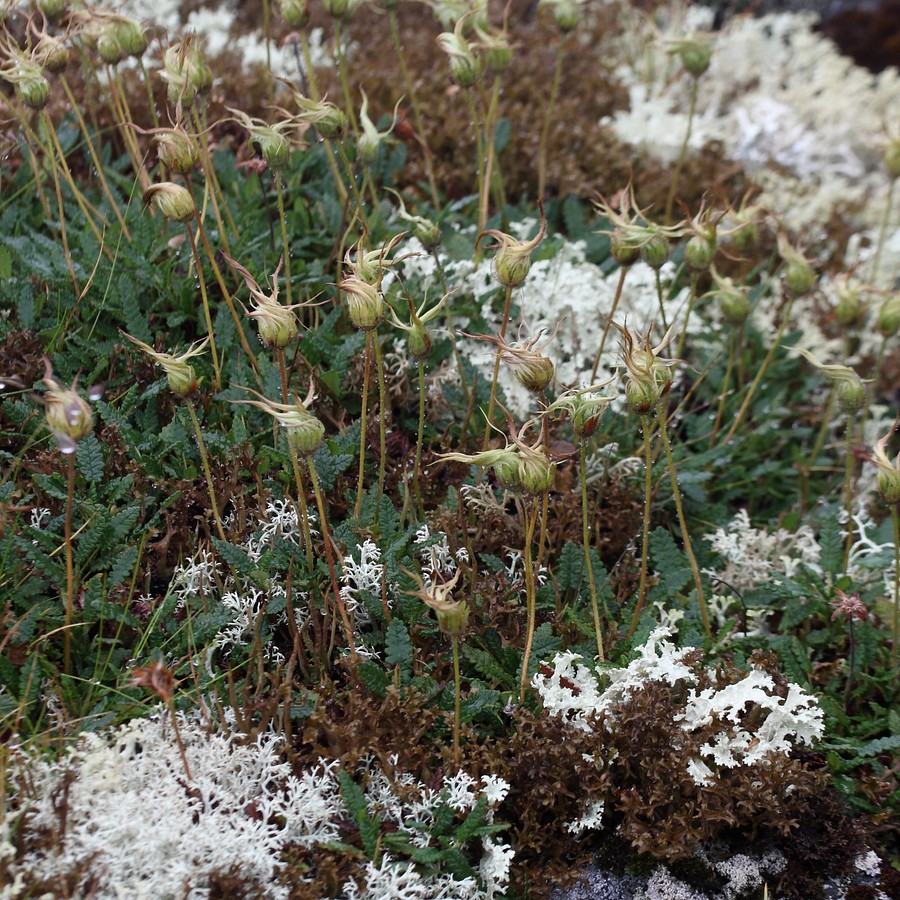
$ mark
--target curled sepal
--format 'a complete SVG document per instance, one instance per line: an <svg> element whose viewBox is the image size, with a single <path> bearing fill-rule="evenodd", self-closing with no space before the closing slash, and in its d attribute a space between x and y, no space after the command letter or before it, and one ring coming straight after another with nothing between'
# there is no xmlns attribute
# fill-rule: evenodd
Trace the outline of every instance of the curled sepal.
<svg viewBox="0 0 900 900"><path fill-rule="evenodd" d="M838 401L842 410L846 413L851 414L862 408L865 397L864 384L871 380L863 381L853 369L845 365L820 363L813 354L800 347L793 347L792 349L800 354L834 384Z"/></svg>
<svg viewBox="0 0 900 900"><path fill-rule="evenodd" d="M888 456L886 450L887 445L893 433L894 427L890 432L876 442L873 448L872 461L876 467L876 482L879 490L885 502L892 505L900 502L900 452L892 462Z"/></svg>
<svg viewBox="0 0 900 900"><path fill-rule="evenodd" d="M307 398L302 404L295 395L293 404L272 401L250 388L240 387L259 399L253 400L235 400L231 402L242 404L252 405L271 415L285 430L289 446L303 458L312 456L320 447L324 438L325 428L321 421L306 408L307 404L312 402L314 395L312 387Z"/></svg>
<svg viewBox="0 0 900 900"><path fill-rule="evenodd" d="M441 584L433 583L427 587L419 575L401 567L401 571L415 581L419 589L415 591L404 591L406 595L419 598L430 608L435 611L441 631L449 637L460 637L464 632L468 624L470 610L466 600L454 600L450 598L461 574L461 570L457 570L450 581Z"/></svg>
<svg viewBox="0 0 900 900"><path fill-rule="evenodd" d="M159 365L164 369L170 389L178 396L182 398L187 397L195 391L202 379L198 379L193 367L187 360L205 353L206 345L210 342L208 337L193 343L187 351L179 356L165 352L159 352L140 340L120 330L123 336L137 346Z"/></svg>
<svg viewBox="0 0 900 900"><path fill-rule="evenodd" d="M488 234L499 242L487 248L498 251L493 260L492 269L496 280L505 287L514 288L523 284L530 270L532 262L531 256L546 234L547 223L542 206L539 202L541 221L539 232L530 240L522 241L496 229L487 229L479 235L478 242Z"/></svg>
<svg viewBox="0 0 900 900"><path fill-rule="evenodd" d="M610 379L581 389L568 391L560 396L547 408L547 412L569 414L575 436L580 440L584 440L593 435L604 413L620 394L614 389L609 393L602 393L603 389L609 386L618 376L617 371Z"/></svg>

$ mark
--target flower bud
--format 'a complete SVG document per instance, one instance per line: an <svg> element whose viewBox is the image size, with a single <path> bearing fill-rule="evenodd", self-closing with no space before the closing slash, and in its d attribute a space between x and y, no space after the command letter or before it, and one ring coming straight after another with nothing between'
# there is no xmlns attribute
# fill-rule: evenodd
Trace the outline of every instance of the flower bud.
<svg viewBox="0 0 900 900"><path fill-rule="evenodd" d="M725 288L711 293L718 298L723 317L727 323L736 327L744 323L751 309L751 302L746 290L735 288Z"/></svg>
<svg viewBox="0 0 900 900"><path fill-rule="evenodd" d="M360 0L323 0L322 4L325 11L335 19L342 21L346 21L351 18L360 4Z"/></svg>
<svg viewBox="0 0 900 900"><path fill-rule="evenodd" d="M335 139L340 137L346 130L348 126L348 120L346 114L338 107L326 101L322 101L322 112L314 122L315 129L324 139Z"/></svg>
<svg viewBox="0 0 900 900"><path fill-rule="evenodd" d="M512 47L508 46L495 46L485 49L485 61L489 70L495 73L501 72L507 68L512 61L513 53Z"/></svg>
<svg viewBox="0 0 900 900"><path fill-rule="evenodd" d="M270 168L276 171L284 168L288 165L291 155L291 146L289 140L280 132L274 129L255 129L253 136L260 149L261 155Z"/></svg>
<svg viewBox="0 0 900 900"><path fill-rule="evenodd" d="M430 353L432 345L432 340L429 332L422 324L416 324L409 330L407 340L409 349L412 356L418 361L426 359Z"/></svg>
<svg viewBox="0 0 900 900"><path fill-rule="evenodd" d="M116 66L125 59L128 55L120 40L114 25L111 22L102 29L96 40L96 45L97 51L102 60L109 65Z"/></svg>
<svg viewBox="0 0 900 900"><path fill-rule="evenodd" d="M654 382L642 380L628 380L625 385L625 392L626 404L631 412L643 416L653 410L659 401L661 394Z"/></svg>
<svg viewBox="0 0 900 900"><path fill-rule="evenodd" d="M731 236L731 240L736 250L742 254L747 253L753 249L757 244L758 240L758 224L753 220L749 220L739 225L736 231Z"/></svg>
<svg viewBox="0 0 900 900"><path fill-rule="evenodd" d="M147 49L148 43L146 32L139 21L129 18L122 18L115 22L114 29L117 40L127 56L138 58L142 56Z"/></svg>
<svg viewBox="0 0 900 900"><path fill-rule="evenodd" d="M468 603L463 600L454 603L451 608L439 609L435 610L440 630L447 636L458 638L463 635L468 625L470 610Z"/></svg>
<svg viewBox="0 0 900 900"><path fill-rule="evenodd" d="M477 57L473 53L469 52L465 54L451 57L450 62L451 75L454 81L461 87L470 87L478 81L481 73L481 66Z"/></svg>
<svg viewBox="0 0 900 900"><path fill-rule="evenodd" d="M711 45L705 42L696 40L684 42L678 53L683 66L692 76L696 78L703 74L709 67L711 61L712 49Z"/></svg>
<svg viewBox="0 0 900 900"><path fill-rule="evenodd" d="M629 241L627 235L617 230L612 233L610 240L610 250L612 255L621 266L629 266L635 263L638 259L640 255L640 248Z"/></svg>
<svg viewBox="0 0 900 900"><path fill-rule="evenodd" d="M884 161L885 167L889 175L892 180L900 177L900 140L892 140L886 149L884 153Z"/></svg>
<svg viewBox="0 0 900 900"><path fill-rule="evenodd" d="M889 297L883 302L879 311L877 322L878 331L885 337L890 337L896 334L900 328L900 292Z"/></svg>
<svg viewBox="0 0 900 900"><path fill-rule="evenodd" d="M539 354L519 351L515 357L503 355L513 366L513 373L518 382L530 392L538 394L542 393L552 380L554 373L554 365L550 359Z"/></svg>
<svg viewBox="0 0 900 900"><path fill-rule="evenodd" d="M660 269L668 259L669 255L669 242L665 235L658 231L654 231L640 246L640 255L642 259L647 265L656 270Z"/></svg>
<svg viewBox="0 0 900 900"><path fill-rule="evenodd" d="M145 205L152 201L161 214L169 220L181 222L188 222L195 216L196 208L192 196L186 188L171 182L162 182L148 187L143 193L143 201Z"/></svg>
<svg viewBox="0 0 900 900"><path fill-rule="evenodd" d="M521 241L495 229L486 230L479 237L490 234L500 242L492 248L499 250L492 260L492 270L495 278L503 287L514 288L521 286L526 279L532 264L531 255L543 238L546 231L546 221L542 214L541 226L536 236L529 241Z"/></svg>
<svg viewBox="0 0 900 900"><path fill-rule="evenodd" d="M304 458L312 456L321 446L324 439L325 429L323 422L299 405L297 414L291 422L281 421L282 426L285 427L288 444L299 456ZM300 410L304 410L301 415Z"/></svg>
<svg viewBox="0 0 900 900"><path fill-rule="evenodd" d="M349 314L351 321L355 327L365 331L375 330L384 316L384 303L383 294L373 285L369 284L356 275L352 275L339 282L338 287L346 296Z"/></svg>
<svg viewBox="0 0 900 900"><path fill-rule="evenodd" d="M48 34L43 34L35 48L34 56L47 71L56 74L64 70L69 60L69 51L63 41Z"/></svg>
<svg viewBox="0 0 900 900"><path fill-rule="evenodd" d="M688 240L684 250L684 258L690 268L696 271L703 271L709 267L715 256L717 247L715 238L710 239L696 234Z"/></svg>
<svg viewBox="0 0 900 900"><path fill-rule="evenodd" d="M789 291L793 294L798 296L806 293L815 285L816 279L816 275L814 269L807 262L789 262L785 270L785 283Z"/></svg>
<svg viewBox="0 0 900 900"><path fill-rule="evenodd" d="M45 383L52 386L42 397L45 407L45 413L47 426L57 439L61 452L68 454L74 452L76 443L88 435L94 428L94 419L87 401L73 389L64 389L49 377L44 379Z"/></svg>
<svg viewBox="0 0 900 900"><path fill-rule="evenodd" d="M186 174L194 170L200 162L200 148L195 138L189 134L182 128L177 127L172 129L162 130L156 133L157 154L160 162L169 171L179 174Z"/></svg>
<svg viewBox="0 0 900 900"><path fill-rule="evenodd" d="M841 380L837 385L836 393L839 406L843 412L849 415L858 411L863 407L865 396L865 390L862 382L858 377L851 379Z"/></svg>
<svg viewBox="0 0 900 900"><path fill-rule="evenodd" d="M900 453L892 462L887 455L886 448L892 433L890 433L875 443L872 459L876 466L876 484L885 502L892 505L900 502Z"/></svg>
<svg viewBox="0 0 900 900"><path fill-rule="evenodd" d="M67 4L67 0L36 0L36 6L50 22L55 22L66 12Z"/></svg>
<svg viewBox="0 0 900 900"><path fill-rule="evenodd" d="M548 492L554 483L556 467L541 451L521 452L519 459L518 475L523 489L533 495L539 495Z"/></svg>
<svg viewBox="0 0 900 900"><path fill-rule="evenodd" d="M574 30L580 22L581 17L578 4L572 0L561 0L563 2L553 3L553 12L557 25L562 32L568 32Z"/></svg>
<svg viewBox="0 0 900 900"><path fill-rule="evenodd" d="M857 324L860 320L862 315L862 304L859 285L851 281L849 277L845 276L836 276L833 281L837 302L834 308L835 319L840 324L847 327Z"/></svg>
<svg viewBox="0 0 900 900"><path fill-rule="evenodd" d="M39 110L44 108L49 100L50 90L50 85L41 68L33 63L23 61L19 61L11 74L6 77L14 83L16 93L25 105L32 109Z"/></svg>
<svg viewBox="0 0 900 900"><path fill-rule="evenodd" d="M309 21L309 12L307 0L281 0L280 5L281 16L290 27L296 29L301 29L305 28Z"/></svg>

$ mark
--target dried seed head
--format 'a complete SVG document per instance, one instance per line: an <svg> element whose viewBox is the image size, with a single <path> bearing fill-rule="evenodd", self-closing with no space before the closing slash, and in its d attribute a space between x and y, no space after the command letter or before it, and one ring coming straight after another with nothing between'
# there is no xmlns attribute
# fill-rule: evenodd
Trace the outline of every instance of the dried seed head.
<svg viewBox="0 0 900 900"><path fill-rule="evenodd" d="M127 58L128 54L121 42L114 23L110 21L102 27L96 37L96 49L102 61L111 66L115 66Z"/></svg>
<svg viewBox="0 0 900 900"><path fill-rule="evenodd" d="M261 342L268 347L284 348L296 338L299 328L294 309L307 305L303 303L285 306L278 302L278 276L283 263L283 257L279 262L271 279L271 294L266 294L245 267L226 256L227 261L244 279L249 290L254 305L251 310L245 310L250 317L256 320Z"/></svg>
<svg viewBox="0 0 900 900"><path fill-rule="evenodd" d="M380 147L393 140L392 131L397 119L397 107L399 103L395 107L391 124L384 132L379 132L368 115L368 99L364 90L360 88L363 99L360 111L360 124L362 131L357 143L357 155L361 162L367 166L371 165L377 158Z"/></svg>
<svg viewBox="0 0 900 900"><path fill-rule="evenodd" d="M520 448L519 459L518 477L524 490L533 495L538 495L548 492L553 485L555 479L556 465L551 462L542 448L538 450L531 449L527 451Z"/></svg>
<svg viewBox="0 0 900 900"><path fill-rule="evenodd" d="M464 36L464 29L474 12L470 12L458 19L452 32L442 32L436 39L439 46L448 56L452 76L455 82L462 87L470 87L479 79L481 72L481 63L473 45L468 42Z"/></svg>
<svg viewBox="0 0 900 900"><path fill-rule="evenodd" d="M54 22L61 18L67 9L67 0L36 0L36 6L44 15L49 21Z"/></svg>
<svg viewBox="0 0 900 900"><path fill-rule="evenodd" d="M465 600L455 601L451 599L451 594L457 583L462 572L458 568L451 581L441 584L433 583L427 589L420 576L401 567L401 571L414 579L419 589L415 591L404 591L406 595L419 598L430 608L435 611L441 631L448 637L458 638L466 631L470 612L468 604Z"/></svg>
<svg viewBox="0 0 900 900"><path fill-rule="evenodd" d="M625 327L612 323L622 336L622 346L623 359L628 375L625 386L626 403L631 411L642 416L646 415L655 407L670 388L673 377L671 369L679 360L670 359L662 360L657 357L663 347L673 338L673 326L658 345L651 347L648 335L637 339L640 346L636 346L635 336Z"/></svg>
<svg viewBox="0 0 900 900"><path fill-rule="evenodd" d="M814 355L802 348L796 347L792 349L799 353L834 384L837 398L841 409L848 414L852 414L862 408L865 396L864 382L859 377L853 369L843 365L828 365L820 363Z"/></svg>
<svg viewBox="0 0 900 900"><path fill-rule="evenodd" d="M6 66L0 69L0 77L13 84L16 94L25 105L32 109L39 110L44 108L49 100L50 90L50 85L40 65L23 56L18 55Z"/></svg>
<svg viewBox="0 0 900 900"><path fill-rule="evenodd" d="M594 434L604 413L612 402L619 396L615 389L605 394L600 391L608 386L617 378L617 372L609 380L578 390L570 391L560 396L547 408L547 412L563 411L569 414L575 435L578 440L585 440Z"/></svg>
<svg viewBox="0 0 900 900"><path fill-rule="evenodd" d="M206 94L212 86L212 72L204 62L197 45L196 36L192 31L180 42L168 48L164 55L163 68L160 75L167 84L168 99L173 106L180 104L185 108L190 106L198 94Z"/></svg>
<svg viewBox="0 0 900 900"><path fill-rule="evenodd" d="M162 215L171 221L188 222L195 216L196 208L192 196L186 188L171 182L162 182L150 186L144 191L143 200L145 206L152 201Z"/></svg>
<svg viewBox="0 0 900 900"><path fill-rule="evenodd" d="M35 47L33 53L35 60L48 71L55 74L64 70L68 62L70 55L68 49L63 41L49 34L43 33Z"/></svg>

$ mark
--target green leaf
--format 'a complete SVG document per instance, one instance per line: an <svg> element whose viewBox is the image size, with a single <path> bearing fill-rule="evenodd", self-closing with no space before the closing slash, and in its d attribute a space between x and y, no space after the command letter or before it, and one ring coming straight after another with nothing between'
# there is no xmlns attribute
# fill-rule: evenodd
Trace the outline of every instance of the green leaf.
<svg viewBox="0 0 900 900"><path fill-rule="evenodd" d="M819 543L821 550L820 563L826 573L836 575L843 570L844 542L841 532L841 528L836 515L826 517L819 531Z"/></svg>
<svg viewBox="0 0 900 900"><path fill-rule="evenodd" d="M390 678L381 667L374 663L370 662L365 662L359 666L358 673L361 680L366 687L375 695L381 698L385 698L387 686L390 682Z"/></svg>
<svg viewBox="0 0 900 900"><path fill-rule="evenodd" d="M464 845L471 837L475 836L478 831L485 823L485 818L488 802L486 797L482 796L468 815L464 821L455 832L454 837L460 846Z"/></svg>
<svg viewBox="0 0 900 900"><path fill-rule="evenodd" d="M326 442L316 453L313 457L313 461L321 489L327 493L333 490L337 477L349 468L353 463L356 457L350 454L334 452Z"/></svg>
<svg viewBox="0 0 900 900"><path fill-rule="evenodd" d="M403 673L408 672L411 668L413 660L413 646L406 625L401 619L394 617L389 624L386 631L385 650L385 662L391 666L399 666Z"/></svg>
<svg viewBox="0 0 900 900"><path fill-rule="evenodd" d="M98 510L93 517L89 526L83 530L77 540L75 558L76 566L83 567L91 557L101 549L105 549L112 532L108 513Z"/></svg>
<svg viewBox="0 0 900 900"><path fill-rule="evenodd" d="M110 570L109 575L109 587L113 588L126 581L133 571L138 555L138 548L135 546L128 546L119 555Z"/></svg>
<svg viewBox="0 0 900 900"><path fill-rule="evenodd" d="M256 564L250 557L243 548L231 543L221 540L217 538L213 538L213 543L216 550L229 566L239 574L250 576L254 575L257 568Z"/></svg>
<svg viewBox="0 0 900 900"><path fill-rule="evenodd" d="M857 754L862 757L874 757L892 751L900 749L900 735L892 735L875 739L867 743L860 746L857 750Z"/></svg>
<svg viewBox="0 0 900 900"><path fill-rule="evenodd" d="M347 773L341 770L339 776L342 798L348 810L356 821L359 828L361 841L368 858L373 859L377 850L381 827L380 819L369 814L364 792Z"/></svg>
<svg viewBox="0 0 900 900"><path fill-rule="evenodd" d="M584 552L582 547L568 540L562 550L555 566L554 571L560 592L575 591L579 588L582 580L584 565Z"/></svg>
<svg viewBox="0 0 900 900"><path fill-rule="evenodd" d="M659 585L657 590L662 592L666 599L681 591L692 578L690 566L684 554L677 546L670 532L666 528L658 527L651 532L649 537L650 553L654 568L659 574Z"/></svg>
<svg viewBox="0 0 900 900"><path fill-rule="evenodd" d="M103 480L105 462L103 448L95 434L91 432L76 444L76 460L78 469L83 478L89 483L98 483Z"/></svg>

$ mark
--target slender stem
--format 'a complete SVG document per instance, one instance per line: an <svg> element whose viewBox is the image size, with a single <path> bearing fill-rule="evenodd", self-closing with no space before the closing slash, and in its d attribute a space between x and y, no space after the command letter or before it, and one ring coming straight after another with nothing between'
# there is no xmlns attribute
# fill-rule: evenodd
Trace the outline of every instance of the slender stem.
<svg viewBox="0 0 900 900"><path fill-rule="evenodd" d="M323 497L314 464L310 456L307 460L310 478L319 511L320 526L325 546L326 559L330 574L335 598L335 602L341 618L351 655L356 656L354 636L345 605L341 595L335 568L333 549L333 542L330 531Z"/></svg>
<svg viewBox="0 0 900 900"><path fill-rule="evenodd" d="M189 782L193 780L189 766L183 741L178 723L174 700L173 696L169 698L167 702L180 755L185 772L186 777Z"/></svg>
<svg viewBox="0 0 900 900"><path fill-rule="evenodd" d="M416 449L413 476L414 494L420 519L424 519L424 508L421 491L420 476L422 449L424 434L425 410L425 388L424 359L419 359L418 364L418 374L419 412Z"/></svg>
<svg viewBox="0 0 900 900"><path fill-rule="evenodd" d="M675 359L681 359L686 339L690 319L697 296L698 273L693 271L691 277L689 300L684 322L675 353Z"/></svg>
<svg viewBox="0 0 900 900"><path fill-rule="evenodd" d="M386 426L387 408L386 387L384 375L382 355L378 338L377 329L371 332L373 337L379 394L379 448L380 454L377 501L375 511L375 525L380 524L380 516L381 500L384 495L385 472L387 455L386 444Z"/></svg>
<svg viewBox="0 0 900 900"><path fill-rule="evenodd" d="M71 631L73 618L75 587L73 546L72 541L72 513L74 498L75 461L73 452L68 455L67 476L67 490L64 529L66 576L65 620L64 639L64 671L66 675L71 675Z"/></svg>
<svg viewBox="0 0 900 900"><path fill-rule="evenodd" d="M655 267L655 278L659 308L662 321L662 329L664 334L668 332L668 326L665 309L665 301L661 277L661 271L660 267Z"/></svg>
<svg viewBox="0 0 900 900"><path fill-rule="evenodd" d="M104 170L92 141L80 108L64 75L60 74L59 79L69 102L69 106L78 121L93 167L107 200L117 219L124 235L130 244L131 236L121 212L107 181Z"/></svg>
<svg viewBox="0 0 900 900"><path fill-rule="evenodd" d="M198 232L211 265L212 270L235 325L237 334L243 350L249 360L254 371L258 373L258 362L250 346L230 293L226 285L215 255L209 242L196 202L196 197L190 180L186 178L186 185L194 200L195 216ZM226 252L230 253L226 248Z"/></svg>
<svg viewBox="0 0 900 900"><path fill-rule="evenodd" d="M645 415L641 417L644 448L644 461L645 475L641 562L638 595L630 626L627 635L629 639L633 636L646 601L646 592L648 565L652 488L652 470L653 460L650 436L651 421L649 416Z"/></svg>
<svg viewBox="0 0 900 900"><path fill-rule="evenodd" d="M852 514L854 460L853 449L854 421L853 415L849 414L846 427L845 444L845 464L844 493L845 511L847 522L847 532L844 549L844 573L847 573L854 532Z"/></svg>
<svg viewBox="0 0 900 900"><path fill-rule="evenodd" d="M208 335L210 340L210 348L214 371L216 391L220 391L222 385L220 365L215 342L213 323L211 317L205 280L202 264L199 254L191 225L188 221L185 226L189 239L199 280L202 302Z"/></svg>
<svg viewBox="0 0 900 900"><path fill-rule="evenodd" d="M538 515L539 506L536 497L532 504L532 510L530 517L526 511L526 522L524 556L524 570L526 593L527 625L526 645L523 656L520 684L519 703L524 703L525 693L528 682L528 670L534 635L536 615L536 592L532 551L532 543Z"/></svg>
<svg viewBox="0 0 900 900"><path fill-rule="evenodd" d="M334 20L334 31L335 51L338 58L339 75L345 101L346 113L354 134L359 134L359 127L354 105L351 95L342 27L339 19Z"/></svg>
<svg viewBox="0 0 900 900"><path fill-rule="evenodd" d="M200 428L200 424L189 398L187 398L185 404L193 426L206 482L212 511L219 536L223 542L227 541L219 511L214 491L212 475L207 453Z"/></svg>
<svg viewBox="0 0 900 900"><path fill-rule="evenodd" d="M664 218L667 225L671 220L672 212L687 151L697 104L699 79L693 78L687 126L667 197Z"/></svg>
<svg viewBox="0 0 900 900"><path fill-rule="evenodd" d="M597 373L608 334L618 306L621 298L628 267L622 265L619 270L619 276L612 306L609 314L606 318L606 323L598 350L593 364L591 376L591 383L595 381Z"/></svg>
<svg viewBox="0 0 900 900"><path fill-rule="evenodd" d="M666 427L665 414L661 402L657 407L657 414L659 421L659 429L668 464L676 510L684 544L694 578L704 631L708 639L712 637L708 613L699 568L694 552L683 510L680 492L677 482L677 474Z"/></svg>
<svg viewBox="0 0 900 900"><path fill-rule="evenodd" d="M462 394L468 409L470 395L469 388L463 367L453 323L453 318L449 301L444 306L447 327L456 364ZM446 276L438 249L434 247L431 252L434 259L439 278L441 284L442 294L447 294L448 290ZM468 422L468 417L461 433L466 434Z"/></svg>
<svg viewBox="0 0 900 900"><path fill-rule="evenodd" d="M343 141L339 141L337 145L339 155L346 169L357 211L357 215L365 231L369 231L367 219L364 208L364 202L362 198L356 178L356 173L347 153Z"/></svg>
<svg viewBox="0 0 900 900"><path fill-rule="evenodd" d="M485 122L485 141L486 145L483 190L480 197L479 214L479 233L483 230L487 222L491 189L494 179L494 170L497 163L495 149L495 129L497 109L500 89L500 77L498 73L494 75L491 97ZM503 208L502 197L495 197L495 204L497 208Z"/></svg>
<svg viewBox="0 0 900 900"><path fill-rule="evenodd" d="M157 107L150 80L146 69L142 57L138 57L138 65L140 73L146 89L148 104L154 128L159 128L159 119Z"/></svg>
<svg viewBox="0 0 900 900"><path fill-rule="evenodd" d="M564 53L564 41L562 35L560 35L557 48L555 67L551 89L540 136L538 160L538 199L544 199L546 182L547 166L547 146L552 117L559 91Z"/></svg>
<svg viewBox="0 0 900 900"><path fill-rule="evenodd" d="M201 138L200 145L205 197L208 196L211 203L219 232L219 237L226 252L229 256L233 256L228 240L228 230L226 226L226 221L233 234L238 235L238 230L229 210L222 191L209 147L208 133L205 127L206 119L205 109L202 115L195 107L193 113L195 126ZM221 207L216 197L221 197ZM223 222L223 211L225 219Z"/></svg>
<svg viewBox="0 0 900 900"><path fill-rule="evenodd" d="M490 438L491 424L496 398L496 393L501 357L501 353L498 346L495 358L488 409L486 417L486 424L483 441L483 451L488 449ZM500 339L504 339L510 314L513 287L507 286L505 290L505 297L503 314L501 322Z"/></svg>
<svg viewBox="0 0 900 900"><path fill-rule="evenodd" d="M360 516L364 485L364 475L366 448L367 412L371 355L372 355L371 332L366 332L366 347L364 353L363 391L360 419L360 444L357 495L354 513L354 518L358 521Z"/></svg>
<svg viewBox="0 0 900 900"><path fill-rule="evenodd" d="M896 179L892 178L890 183L884 211L880 226L878 240L875 253L873 257L871 277L872 283L877 285L877 278L882 250L885 242L888 225L892 211L894 190Z"/></svg>
<svg viewBox="0 0 900 900"><path fill-rule="evenodd" d="M785 310L781 324L774 340L767 354L763 360L745 396L742 404L729 430L723 439L724 444L730 441L743 421L749 409L750 404L755 393L763 379L779 345L789 322L790 313L795 299L792 295Z"/></svg>
<svg viewBox="0 0 900 900"><path fill-rule="evenodd" d="M312 541L308 515L307 503L296 451L293 447L289 447L289 453L291 460L298 500L298 514L303 532L308 570L311 575L315 567L312 550Z"/></svg>
<svg viewBox="0 0 900 900"><path fill-rule="evenodd" d="M479 124L480 118L476 110L474 99L474 89L470 87L464 90L473 128L475 129L477 162L478 169L477 180L479 199L479 233L484 230L485 222L481 220L482 210L482 199L487 189L485 185L485 161L483 137ZM476 250L476 257L480 254Z"/></svg>
<svg viewBox="0 0 900 900"><path fill-rule="evenodd" d="M454 675L454 714L453 737L453 758L455 767L458 771L461 762L460 749L461 707L461 693L458 639L455 635L451 637Z"/></svg>
<svg viewBox="0 0 900 900"><path fill-rule="evenodd" d="M51 155L50 157L51 165L50 165L57 203L60 227L60 233L67 265L77 298L81 293L69 246L63 201L56 164Z"/></svg>
<svg viewBox="0 0 900 900"><path fill-rule="evenodd" d="M598 653L598 662L604 662L603 634L599 611L599 606L590 551L589 516L587 497L586 463L587 449L587 442L583 440L580 443L580 470L582 517L582 535L586 574L589 585Z"/></svg>
<svg viewBox="0 0 900 900"><path fill-rule="evenodd" d="M412 106L416 132L421 141L425 169L430 189L432 204L436 211L440 208L439 195L437 189L431 152L424 140L424 133L423 121L414 83L410 76L400 38L398 23L395 8L388 8L388 15L392 38L406 93L409 97Z"/></svg>
<svg viewBox="0 0 900 900"><path fill-rule="evenodd" d="M721 426L728 394L732 372L734 367L737 349L740 343L740 331L736 334L732 335L729 345L729 353L722 385L719 392L719 398L717 412L710 439L710 449L715 446L716 439Z"/></svg>
<svg viewBox="0 0 900 900"><path fill-rule="evenodd" d="M284 259L285 263L285 289L286 303L289 307L292 301L291 290L291 253L287 230L283 192L283 179L280 170L275 171L275 181Z"/></svg>
<svg viewBox="0 0 900 900"><path fill-rule="evenodd" d="M852 691L855 679L855 656L856 646L854 630L854 622L851 616L848 621L849 641L849 670L844 693L844 712L849 715Z"/></svg>
<svg viewBox="0 0 900 900"><path fill-rule="evenodd" d="M836 396L836 391L832 384L824 411L822 419L815 443L805 465L804 469L807 476L814 466L823 447L826 439L833 412Z"/></svg>
<svg viewBox="0 0 900 900"><path fill-rule="evenodd" d="M894 540L894 597L892 623L892 647L891 656L892 664L896 669L898 662L898 654L900 654L900 505L894 503L892 510L892 516Z"/></svg>

